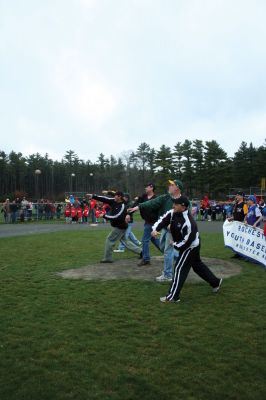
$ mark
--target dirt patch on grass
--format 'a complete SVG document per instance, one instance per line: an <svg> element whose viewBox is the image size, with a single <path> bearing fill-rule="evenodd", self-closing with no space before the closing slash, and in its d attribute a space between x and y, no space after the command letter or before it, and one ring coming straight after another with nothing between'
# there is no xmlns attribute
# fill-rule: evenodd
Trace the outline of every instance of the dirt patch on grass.
<svg viewBox="0 0 266 400"><path fill-rule="evenodd" d="M163 259L162 255L157 257L153 257L151 265L141 266L142 267L137 266L138 260L135 258L117 260L111 264L101 264L99 263L90 265L80 268L66 270L56 274L64 278L71 279L96 280L130 279L153 281L155 277L161 274L163 267ZM224 260L212 258L203 258L202 259L206 264L218 277L227 278L238 274L242 271L240 266L232 262ZM201 281L201 278L191 270L188 277L188 282L193 283Z"/></svg>

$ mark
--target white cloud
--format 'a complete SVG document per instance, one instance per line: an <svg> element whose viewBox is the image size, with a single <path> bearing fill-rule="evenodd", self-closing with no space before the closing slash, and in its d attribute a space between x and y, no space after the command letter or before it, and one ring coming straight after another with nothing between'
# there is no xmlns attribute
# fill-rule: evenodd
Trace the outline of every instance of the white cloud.
<svg viewBox="0 0 266 400"><path fill-rule="evenodd" d="M81 57L78 51L71 49L63 49L55 64L55 73L54 77L59 96L62 103L62 107L66 106L67 111L71 113L78 121L86 123L94 129L98 129L104 126L107 122L115 113L118 107L121 95L118 89L111 86L101 74L101 73L90 68Z"/></svg>
<svg viewBox="0 0 266 400"><path fill-rule="evenodd" d="M97 4L96 0L79 0L81 5L81 6L91 8L95 7Z"/></svg>
<svg viewBox="0 0 266 400"><path fill-rule="evenodd" d="M25 116L20 116L15 124L15 128L17 133L16 138L17 146L23 155L27 155L34 154L38 152L42 155L48 153L49 157L53 159L62 159L62 152L60 152L61 142L61 136L59 131L49 125L45 125L37 121L32 120Z"/></svg>

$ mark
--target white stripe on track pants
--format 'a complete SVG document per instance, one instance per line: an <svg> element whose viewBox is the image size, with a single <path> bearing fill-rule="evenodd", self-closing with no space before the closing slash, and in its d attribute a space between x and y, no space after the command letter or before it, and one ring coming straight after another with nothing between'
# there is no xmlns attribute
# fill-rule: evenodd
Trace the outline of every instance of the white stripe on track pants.
<svg viewBox="0 0 266 400"><path fill-rule="evenodd" d="M191 267L192 267L195 273L208 283L214 288L218 286L220 281L202 261L200 257L200 246L193 248L189 248L180 253L175 266L174 277L167 298L169 300L178 300L182 288L187 277Z"/></svg>

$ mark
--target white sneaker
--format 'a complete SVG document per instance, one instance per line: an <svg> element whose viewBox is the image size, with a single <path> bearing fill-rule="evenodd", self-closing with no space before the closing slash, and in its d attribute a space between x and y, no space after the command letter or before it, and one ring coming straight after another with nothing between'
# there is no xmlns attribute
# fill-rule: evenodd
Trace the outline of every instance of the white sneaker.
<svg viewBox="0 0 266 400"><path fill-rule="evenodd" d="M157 277L156 276L156 281L159 282L170 282L172 281L172 277L168 277L163 274L161 276Z"/></svg>
<svg viewBox="0 0 266 400"><path fill-rule="evenodd" d="M118 253L122 253L126 250L115 249L114 251L113 249L113 252Z"/></svg>
<svg viewBox="0 0 266 400"><path fill-rule="evenodd" d="M162 297L160 297L160 301L163 303L179 303L180 301L180 299L174 300L168 300L166 296Z"/></svg>
<svg viewBox="0 0 266 400"><path fill-rule="evenodd" d="M221 286L223 279L221 278L219 282L219 285L215 288L213 288L213 292L216 293L218 292Z"/></svg>

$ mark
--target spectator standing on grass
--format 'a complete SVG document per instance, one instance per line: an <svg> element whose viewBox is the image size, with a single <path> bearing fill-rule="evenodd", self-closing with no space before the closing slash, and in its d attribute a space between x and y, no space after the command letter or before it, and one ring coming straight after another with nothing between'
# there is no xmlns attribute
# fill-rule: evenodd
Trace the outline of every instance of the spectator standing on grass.
<svg viewBox="0 0 266 400"><path fill-rule="evenodd" d="M262 196L259 202L259 208L263 217L263 222L265 222L266 220L266 204L263 197Z"/></svg>
<svg viewBox="0 0 266 400"><path fill-rule="evenodd" d="M81 204L78 198L76 197L73 203L73 205L77 210L79 208Z"/></svg>
<svg viewBox="0 0 266 400"><path fill-rule="evenodd" d="M45 220L49 220L51 216L51 210L50 205L48 200L45 200L44 205Z"/></svg>
<svg viewBox="0 0 266 400"><path fill-rule="evenodd" d="M191 213L194 219L196 220L198 219L198 215L199 211L197 203L192 203L192 206Z"/></svg>
<svg viewBox="0 0 266 400"><path fill-rule="evenodd" d="M16 202L16 200L13 200L10 205L11 219L12 224L16 223L17 221L18 205Z"/></svg>
<svg viewBox="0 0 266 400"><path fill-rule="evenodd" d="M71 205L69 201L66 205L64 212L65 218L66 223L71 223L71 218L72 220L71 213Z"/></svg>
<svg viewBox="0 0 266 400"><path fill-rule="evenodd" d="M216 205L216 214L217 220L219 220L220 222L222 215L222 207L221 202L218 202Z"/></svg>
<svg viewBox="0 0 266 400"><path fill-rule="evenodd" d="M23 197L23 198L21 202L21 211L20 218L21 222L24 222L27 218L28 201L27 201L26 197Z"/></svg>
<svg viewBox="0 0 266 400"><path fill-rule="evenodd" d="M38 219L41 220L42 220L44 212L44 201L42 198L37 204L38 212L37 210Z"/></svg>
<svg viewBox="0 0 266 400"><path fill-rule="evenodd" d="M30 222L32 219L33 207L33 203L30 201L28 201L27 210L27 217Z"/></svg>
<svg viewBox="0 0 266 400"><path fill-rule="evenodd" d="M244 200L245 195L243 192L239 191L236 195L235 198L235 202L233 207L232 216L228 218L228 221L233 221L244 222L246 216L248 212L248 207ZM231 257L236 258L242 258L240 254L236 253Z"/></svg>
<svg viewBox="0 0 266 400"><path fill-rule="evenodd" d="M232 217L233 206L232 205L230 201L226 201L228 202L225 202L224 207L225 216L227 219Z"/></svg>
<svg viewBox="0 0 266 400"><path fill-rule="evenodd" d="M213 288L213 292L217 293L219 290L223 279L218 279L202 261L200 257L200 245L199 234L196 222L195 221L188 210L190 203L188 199L184 196L182 196L173 200L173 209L170 210L154 224L152 234L155 238L160 231L170 225L170 229L172 236L171 246L177 250L179 254L175 264L175 268L173 280L168 293L166 296L160 298L160 301L164 303L176 303L180 301L180 292L191 268L192 267L195 272Z"/></svg>
<svg viewBox="0 0 266 400"><path fill-rule="evenodd" d="M80 206L76 209L77 211L77 217L78 223L82 224L81 223L83 222L82 217L83 219L83 211L81 206Z"/></svg>
<svg viewBox="0 0 266 400"><path fill-rule="evenodd" d="M240 222L244 222L244 220L248 212L248 207L244 200L245 195L243 192L239 191L236 195L235 198L235 202L233 206L232 215L232 216L228 218L229 221L233 221L232 220Z"/></svg>
<svg viewBox="0 0 266 400"><path fill-rule="evenodd" d="M90 201L90 213L91 223L94 224L96 223L96 209L97 201L93 198L91 198Z"/></svg>
<svg viewBox="0 0 266 400"><path fill-rule="evenodd" d="M247 202L248 206L248 212L246 216L245 217L244 222L249 225L250 225L254 228L256 228L260 226L260 223L263 219L263 217L259 208L256 201L256 196L252 195L251 194L248 198Z"/></svg>
<svg viewBox="0 0 266 400"><path fill-rule="evenodd" d="M73 205L75 200L74 196L71 194L70 193L69 200L70 204Z"/></svg>
<svg viewBox="0 0 266 400"><path fill-rule="evenodd" d="M84 203L83 213L82 220L83 223L88 223L89 209L89 207L87 203Z"/></svg>
<svg viewBox="0 0 266 400"><path fill-rule="evenodd" d="M211 213L211 219L212 221L216 221L216 201L214 200L211 205L210 207Z"/></svg>
<svg viewBox="0 0 266 400"><path fill-rule="evenodd" d="M61 216L62 208L63 208L62 203L58 203L56 207L56 216L57 220L60 220Z"/></svg>
<svg viewBox="0 0 266 400"><path fill-rule="evenodd" d="M52 200L50 203L51 212L50 219L53 220L56 214L56 206L54 202Z"/></svg>
<svg viewBox="0 0 266 400"><path fill-rule="evenodd" d="M77 207L76 209L72 203L71 206L71 222L73 223L77 223L78 219L77 212Z"/></svg>
<svg viewBox="0 0 266 400"><path fill-rule="evenodd" d="M203 220L207 221L206 220L210 221L211 220L210 217L210 205L209 201L208 196L205 195L202 200L201 203L201 207L203 211Z"/></svg>
<svg viewBox="0 0 266 400"><path fill-rule="evenodd" d="M3 206L2 211L4 215L4 219L5 223L10 223L11 219L11 218L10 201L8 197L3 204Z"/></svg>

